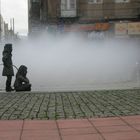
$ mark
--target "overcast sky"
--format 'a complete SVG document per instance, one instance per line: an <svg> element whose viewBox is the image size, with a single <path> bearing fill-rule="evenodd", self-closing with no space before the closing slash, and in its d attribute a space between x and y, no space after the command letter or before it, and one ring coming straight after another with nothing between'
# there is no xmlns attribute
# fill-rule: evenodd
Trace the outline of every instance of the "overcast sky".
<svg viewBox="0 0 140 140"><path fill-rule="evenodd" d="M28 14L27 10L28 12L27 8L28 10L27 6L28 8L27 4L27 0L1 0L1 8L2 16L3 16L5 21L8 23L10 23L10 18L14 18L15 20L15 32L17 32L22 35L26 35L28 31Z"/></svg>

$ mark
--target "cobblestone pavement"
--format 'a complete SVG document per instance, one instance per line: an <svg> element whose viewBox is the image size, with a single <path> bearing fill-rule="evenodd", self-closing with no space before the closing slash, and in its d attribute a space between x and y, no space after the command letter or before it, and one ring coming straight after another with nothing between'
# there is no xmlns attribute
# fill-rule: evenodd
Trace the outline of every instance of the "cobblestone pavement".
<svg viewBox="0 0 140 140"><path fill-rule="evenodd" d="M134 89L130 90L109 90L93 91L71 92L42 92L44 93L38 92L33 92L27 93L29 92L14 93L16 92L10 93L0 93L0 119L2 120L27 119L58 119L79 118L100 117L123 116L132 115L136 115L140 114L140 90L138 89Z"/></svg>

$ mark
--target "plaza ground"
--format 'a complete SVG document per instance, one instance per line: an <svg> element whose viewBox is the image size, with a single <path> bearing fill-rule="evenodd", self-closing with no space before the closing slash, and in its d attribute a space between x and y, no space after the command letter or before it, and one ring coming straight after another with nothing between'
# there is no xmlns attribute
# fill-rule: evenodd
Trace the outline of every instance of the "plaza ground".
<svg viewBox="0 0 140 140"><path fill-rule="evenodd" d="M140 140L140 89L127 89L125 90L98 90L94 91L62 92L24 92L18 93L12 92L10 93L0 92L0 140Z"/></svg>
<svg viewBox="0 0 140 140"><path fill-rule="evenodd" d="M129 89L125 90L104 90L73 92L18 92L5 93L1 92L0 95L0 119L3 120L10 120L37 119L50 120L63 119L69 119L86 118L90 118L95 117L93 118L106 117L126 116L133 115L140 115L140 90L138 89Z"/></svg>

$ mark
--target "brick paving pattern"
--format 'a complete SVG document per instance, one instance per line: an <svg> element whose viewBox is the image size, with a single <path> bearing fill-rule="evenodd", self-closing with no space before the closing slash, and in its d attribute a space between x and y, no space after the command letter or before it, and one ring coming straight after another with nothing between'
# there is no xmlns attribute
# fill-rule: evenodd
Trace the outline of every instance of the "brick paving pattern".
<svg viewBox="0 0 140 140"><path fill-rule="evenodd" d="M37 93L33 92L27 93L29 92L14 93L16 92L10 93L0 93L0 120L10 120L37 119L48 120L69 119L73 118L75 119L79 118L102 117L108 117L137 115L140 114L140 90L138 89L134 89L132 90L109 90L93 91L71 92L45 92L43 93L39 92Z"/></svg>
<svg viewBox="0 0 140 140"><path fill-rule="evenodd" d="M135 116L115 117L103 118L77 119L57 120L0 120L0 140L140 140L140 115Z"/></svg>

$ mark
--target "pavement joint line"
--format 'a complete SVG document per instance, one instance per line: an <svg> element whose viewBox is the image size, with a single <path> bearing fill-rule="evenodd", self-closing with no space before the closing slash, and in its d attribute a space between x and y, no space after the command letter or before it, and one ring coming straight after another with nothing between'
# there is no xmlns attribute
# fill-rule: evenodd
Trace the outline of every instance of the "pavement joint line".
<svg viewBox="0 0 140 140"><path fill-rule="evenodd" d="M102 134L98 129L89 119L90 118L87 118L88 122L94 127L92 128L96 128L95 129L100 136L101 136L103 140L106 140Z"/></svg>
<svg viewBox="0 0 140 140"><path fill-rule="evenodd" d="M13 105L17 104L15 102L13 103L12 104L10 107L9 106L7 110L5 110L1 116L2 118L4 114L4 113L8 111L8 109L10 109ZM8 103L13 101L14 100L10 100ZM18 100L20 98L19 96ZM23 97L23 96L22 95L22 97ZM15 98L14 97L14 99L15 99Z"/></svg>
<svg viewBox="0 0 140 140"><path fill-rule="evenodd" d="M85 102L81 96L79 96L79 97L84 104L88 109L89 110L92 112L92 111L89 107ZM85 113L85 112L84 111L84 113ZM86 115L85 114L85 116L86 116Z"/></svg>
<svg viewBox="0 0 140 140"><path fill-rule="evenodd" d="M76 118L76 115L71 102L69 98L68 94L66 94L68 101L70 105L73 112L74 118Z"/></svg>
<svg viewBox="0 0 140 140"><path fill-rule="evenodd" d="M45 95L43 95L43 98L39 107L38 111L36 115L36 118L39 118L37 117L40 111L42 105L45 99Z"/></svg>
<svg viewBox="0 0 140 140"><path fill-rule="evenodd" d="M13 113L16 109L10 114L9 119L11 117ZM21 100L24 96L24 95L20 98ZM25 102L26 98L26 96L24 99ZM19 105L18 104L18 106L19 106ZM17 106L17 108L18 108L18 107Z"/></svg>
<svg viewBox="0 0 140 140"><path fill-rule="evenodd" d="M103 111L101 110L100 109L90 98L89 101L101 112ZM84 94L84 96L87 100L89 98ZM92 96L92 98L96 99L95 98L95 97Z"/></svg>
<svg viewBox="0 0 140 140"><path fill-rule="evenodd" d="M61 97L62 106L64 113L65 120L67 117L66 112L64 106L63 95L62 94L60 95Z"/></svg>
<svg viewBox="0 0 140 140"><path fill-rule="evenodd" d="M136 131L140 133L140 131L136 129L136 128L131 125L121 117L119 117L120 119L130 127L134 129Z"/></svg>
<svg viewBox="0 0 140 140"><path fill-rule="evenodd" d="M120 110L114 105L107 101L107 99L104 99L107 103L115 108L121 112L123 111ZM115 113L111 111L112 114L117 115Z"/></svg>
<svg viewBox="0 0 140 140"><path fill-rule="evenodd" d="M59 135L60 140L63 140L60 130L57 120L55 120L57 128Z"/></svg>
<svg viewBox="0 0 140 140"><path fill-rule="evenodd" d="M51 94L49 94L49 101L47 102L46 109L46 118L50 119L49 118L49 117L47 113L49 108L50 102Z"/></svg>
<svg viewBox="0 0 140 140"><path fill-rule="evenodd" d="M76 103L84 116L85 119L86 114L85 113L82 109L80 105L74 95L74 93L72 93L72 95Z"/></svg>
<svg viewBox="0 0 140 140"><path fill-rule="evenodd" d="M38 100L39 99L35 99L33 105L32 103L32 107L30 109L28 116L31 120L32 119L34 118L30 117L32 110L33 109L35 105Z"/></svg>
<svg viewBox="0 0 140 140"><path fill-rule="evenodd" d="M31 97L28 102L23 109L22 112L19 113L19 115L21 115L23 111L27 108L29 102L30 104L31 100ZM29 93L27 97L28 99L29 95Z"/></svg>
<svg viewBox="0 0 140 140"><path fill-rule="evenodd" d="M20 139L18 140L22 140L22 137L24 129L25 120L23 120L22 127L20 134Z"/></svg>

